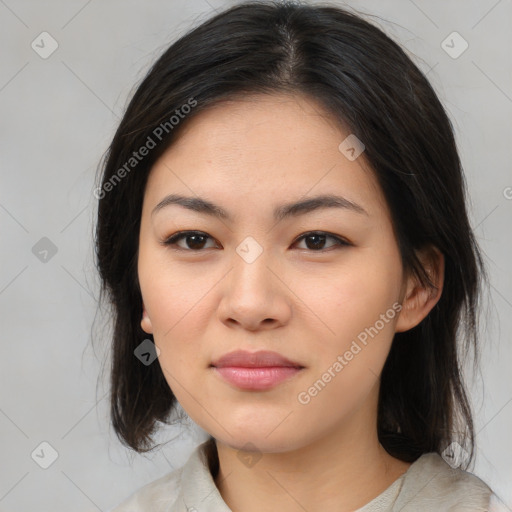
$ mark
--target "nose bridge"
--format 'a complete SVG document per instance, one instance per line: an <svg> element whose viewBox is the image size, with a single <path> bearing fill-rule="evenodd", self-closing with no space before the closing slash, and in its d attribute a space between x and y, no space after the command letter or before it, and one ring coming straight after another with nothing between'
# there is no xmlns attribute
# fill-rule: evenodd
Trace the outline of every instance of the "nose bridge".
<svg viewBox="0 0 512 512"><path fill-rule="evenodd" d="M235 322L249 329L255 329L263 323L273 319L272 326L277 322L280 326L289 316L289 308L285 291L277 278L274 274L279 266L271 250L267 250L253 239L245 239L236 249L233 255L233 267L224 286L222 300L219 311L223 321Z"/></svg>
<svg viewBox="0 0 512 512"><path fill-rule="evenodd" d="M237 246L234 256L234 266L231 277L230 288L240 302L251 301L251 298L260 301L267 297L270 291L269 288L273 288L275 283L270 282L275 277L269 269L272 265L271 251L265 248L252 237L248 237Z"/></svg>

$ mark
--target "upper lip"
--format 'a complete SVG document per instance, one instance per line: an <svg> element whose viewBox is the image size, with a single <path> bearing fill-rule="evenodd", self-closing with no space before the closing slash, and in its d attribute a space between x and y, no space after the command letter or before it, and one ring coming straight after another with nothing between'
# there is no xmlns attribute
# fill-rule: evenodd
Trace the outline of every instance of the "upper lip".
<svg viewBox="0 0 512 512"><path fill-rule="evenodd" d="M250 352L242 350L237 350L226 354L211 363L213 367L245 367L249 368L262 367L290 367L303 368L303 366L275 352L269 351Z"/></svg>

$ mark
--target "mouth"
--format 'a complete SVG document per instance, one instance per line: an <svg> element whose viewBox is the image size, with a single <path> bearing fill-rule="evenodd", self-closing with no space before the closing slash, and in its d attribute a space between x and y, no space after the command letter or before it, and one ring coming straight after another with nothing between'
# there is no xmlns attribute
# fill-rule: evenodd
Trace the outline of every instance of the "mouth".
<svg viewBox="0 0 512 512"><path fill-rule="evenodd" d="M226 382L240 389L260 391L273 388L279 384L294 377L304 369L304 366L289 359L275 352L263 351L252 353L245 351L236 351L225 355L211 364L210 367Z"/></svg>
<svg viewBox="0 0 512 512"><path fill-rule="evenodd" d="M224 380L240 389L260 391L270 389L287 380L293 377L303 370L303 368L280 366L282 367L256 367L252 368L238 367L213 367L215 372Z"/></svg>
<svg viewBox="0 0 512 512"><path fill-rule="evenodd" d="M297 362L291 360L276 352L270 351L263 351L251 352L243 350L237 350L226 354L212 362L212 366L219 368L231 366L232 367L257 368L274 367L285 367L302 368L303 366Z"/></svg>

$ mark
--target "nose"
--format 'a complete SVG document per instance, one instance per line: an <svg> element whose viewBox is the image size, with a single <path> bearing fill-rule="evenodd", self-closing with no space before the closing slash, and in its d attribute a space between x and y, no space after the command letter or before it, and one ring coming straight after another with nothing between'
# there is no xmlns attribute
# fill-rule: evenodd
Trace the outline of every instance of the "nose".
<svg viewBox="0 0 512 512"><path fill-rule="evenodd" d="M223 281L222 296L218 310L221 321L231 328L237 328L250 331L269 330L286 325L290 321L292 310L292 293L286 285L286 281L276 262L272 261L268 252L264 251L255 261L248 263L235 254L232 269Z"/></svg>

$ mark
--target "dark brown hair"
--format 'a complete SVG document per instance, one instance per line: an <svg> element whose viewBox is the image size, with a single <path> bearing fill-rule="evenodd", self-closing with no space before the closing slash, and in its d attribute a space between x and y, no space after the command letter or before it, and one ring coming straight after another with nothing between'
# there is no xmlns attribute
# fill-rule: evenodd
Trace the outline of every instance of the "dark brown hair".
<svg viewBox="0 0 512 512"><path fill-rule="evenodd" d="M486 277L482 259L467 217L465 182L450 120L427 79L396 42L361 16L332 5L307 5L296 2L250 2L235 6L215 15L173 43L156 61L135 91L102 163L96 235L97 267L102 281L101 298L107 298L113 314L113 333L111 379L111 420L120 441L139 452L151 450L158 422L167 423L177 402L166 381L159 364L143 365L133 352L145 338L153 339L141 329L142 298L137 275L138 240L145 184L153 164L194 116L224 99L233 99L244 94L301 93L315 100L365 144L364 157L375 174L388 203L404 267L427 286L431 283L416 254L419 249L434 244L445 256L445 279L442 297L428 315L416 328L396 334L382 373L378 409L378 439L390 454L405 461L415 461L423 452L440 452L455 439L473 455L474 439L472 415L461 372L461 355L472 348L477 358L477 320L480 279ZM129 159L152 138L156 146L135 163Z"/></svg>

